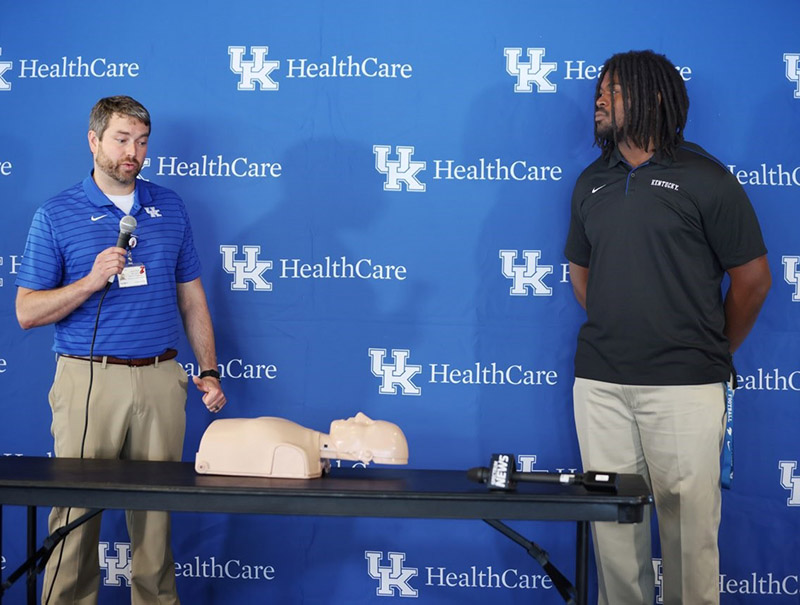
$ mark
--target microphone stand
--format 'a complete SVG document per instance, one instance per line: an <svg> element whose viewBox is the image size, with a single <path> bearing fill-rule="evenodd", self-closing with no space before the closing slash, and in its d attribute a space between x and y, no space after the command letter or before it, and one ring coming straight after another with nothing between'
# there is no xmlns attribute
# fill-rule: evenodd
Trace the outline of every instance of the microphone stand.
<svg viewBox="0 0 800 605"><path fill-rule="evenodd" d="M529 555L537 561L552 580L555 587L564 600L569 605L577 605L577 595L576 590L566 577L550 562L548 553L534 542L528 540L499 520L484 519L485 522L521 546L527 551Z"/></svg>
<svg viewBox="0 0 800 605"><path fill-rule="evenodd" d="M35 573L41 573L57 545L74 529L92 518L103 511L103 509L89 509L86 513L68 524L57 529L44 540L43 545L18 568L9 576L7 580L0 585L0 597L26 572L35 568Z"/></svg>

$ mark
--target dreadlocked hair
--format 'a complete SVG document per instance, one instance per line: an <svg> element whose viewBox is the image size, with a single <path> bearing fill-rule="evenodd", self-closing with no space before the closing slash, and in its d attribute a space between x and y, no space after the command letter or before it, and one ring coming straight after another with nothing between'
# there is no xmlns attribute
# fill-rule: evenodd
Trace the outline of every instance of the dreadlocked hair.
<svg viewBox="0 0 800 605"><path fill-rule="evenodd" d="M596 100L600 95L600 87L603 77L607 77L611 91L612 109L614 101L612 82L618 83L621 87L625 112L623 131L625 138L638 147L661 152L672 158L684 140L683 133L688 116L689 102L685 84L674 65L664 55L648 50L614 54L604 65L596 86ZM595 135L595 142L601 150L604 158L608 158L617 144L617 123L612 111L613 133L610 137Z"/></svg>

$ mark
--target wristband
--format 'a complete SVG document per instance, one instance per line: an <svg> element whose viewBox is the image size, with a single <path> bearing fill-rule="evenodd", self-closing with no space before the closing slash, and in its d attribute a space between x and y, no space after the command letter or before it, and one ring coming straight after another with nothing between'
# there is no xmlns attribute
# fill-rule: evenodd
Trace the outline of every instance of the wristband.
<svg viewBox="0 0 800 605"><path fill-rule="evenodd" d="M221 377L219 372L215 369L209 369L203 371L199 374L199 378L202 379L206 377L212 377L221 382Z"/></svg>

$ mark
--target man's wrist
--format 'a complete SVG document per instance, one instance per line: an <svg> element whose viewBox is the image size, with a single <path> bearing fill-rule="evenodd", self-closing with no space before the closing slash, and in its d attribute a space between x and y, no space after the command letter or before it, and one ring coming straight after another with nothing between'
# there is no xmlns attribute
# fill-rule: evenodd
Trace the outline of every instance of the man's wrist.
<svg viewBox="0 0 800 605"><path fill-rule="evenodd" d="M208 377L212 377L221 382L221 377L219 372L215 369L207 369L209 370L204 370L199 374L199 378L202 379Z"/></svg>

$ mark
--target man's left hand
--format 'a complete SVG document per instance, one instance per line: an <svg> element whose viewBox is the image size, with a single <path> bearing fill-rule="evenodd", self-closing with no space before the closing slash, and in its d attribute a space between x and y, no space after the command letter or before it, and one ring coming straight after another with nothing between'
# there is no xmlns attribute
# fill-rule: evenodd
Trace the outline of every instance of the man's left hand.
<svg viewBox="0 0 800 605"><path fill-rule="evenodd" d="M219 412L225 405L227 400L219 382L216 378L209 376L202 379L193 375L192 379L199 391L203 392L202 401L210 412L215 413Z"/></svg>

